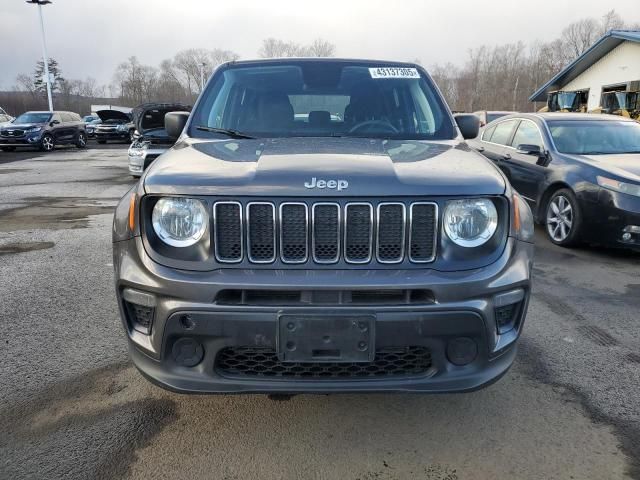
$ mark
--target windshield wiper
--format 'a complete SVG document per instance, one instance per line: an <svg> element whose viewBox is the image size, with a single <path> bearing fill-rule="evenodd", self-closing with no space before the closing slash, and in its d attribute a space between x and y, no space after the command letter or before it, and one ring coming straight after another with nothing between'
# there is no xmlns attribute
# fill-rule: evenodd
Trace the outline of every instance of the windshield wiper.
<svg viewBox="0 0 640 480"><path fill-rule="evenodd" d="M247 139L251 139L256 138L236 130L231 129L217 128L205 126L195 126L196 130L209 132L223 134L228 136L232 138Z"/></svg>

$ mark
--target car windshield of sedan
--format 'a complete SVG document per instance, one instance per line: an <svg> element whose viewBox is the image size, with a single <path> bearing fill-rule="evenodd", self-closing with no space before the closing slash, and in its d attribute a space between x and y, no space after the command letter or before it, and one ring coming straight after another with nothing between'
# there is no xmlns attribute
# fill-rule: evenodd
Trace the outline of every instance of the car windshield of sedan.
<svg viewBox="0 0 640 480"><path fill-rule="evenodd" d="M51 117L51 113L24 113L16 118L13 123L17 124L40 123L44 123L48 122Z"/></svg>
<svg viewBox="0 0 640 480"><path fill-rule="evenodd" d="M455 138L456 132L449 114L430 80L418 68L380 64L337 61L284 61L261 64L252 63L231 65L218 71L210 82L193 115L189 130L190 137L218 138L225 133L220 130L252 137L354 137L440 140Z"/></svg>
<svg viewBox="0 0 640 480"><path fill-rule="evenodd" d="M598 120L582 121L561 120L557 121L549 121L548 125L557 150L562 153L585 155L612 154L640 153L640 124L636 122L624 121L610 121Z"/></svg>

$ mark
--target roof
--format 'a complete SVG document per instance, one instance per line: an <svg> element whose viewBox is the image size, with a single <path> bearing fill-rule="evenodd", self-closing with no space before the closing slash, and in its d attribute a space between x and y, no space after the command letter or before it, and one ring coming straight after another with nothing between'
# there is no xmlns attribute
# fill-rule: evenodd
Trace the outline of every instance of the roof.
<svg viewBox="0 0 640 480"><path fill-rule="evenodd" d="M622 43L626 41L640 43L640 30L611 30L573 61L541 87L529 97L529 101L546 101L547 93L559 89L580 75L607 54Z"/></svg>
<svg viewBox="0 0 640 480"><path fill-rule="evenodd" d="M409 67L419 67L419 65L413 62L388 60L370 59L344 58L330 57L279 57L275 58L237 60L227 62L222 65L269 64L296 63L359 63L373 66L380 65L393 65Z"/></svg>
<svg viewBox="0 0 640 480"><path fill-rule="evenodd" d="M534 113L520 113L500 118L499 121L503 121L510 118L537 118L546 121L552 120L571 121L625 121L634 122L633 119L628 118L617 115L588 113L568 112L536 112Z"/></svg>

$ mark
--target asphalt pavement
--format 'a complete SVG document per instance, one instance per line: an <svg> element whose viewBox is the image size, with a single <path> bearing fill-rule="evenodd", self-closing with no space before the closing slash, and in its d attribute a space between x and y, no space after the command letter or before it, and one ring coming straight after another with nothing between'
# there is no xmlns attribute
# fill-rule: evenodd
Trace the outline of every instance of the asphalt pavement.
<svg viewBox="0 0 640 480"><path fill-rule="evenodd" d="M516 364L502 380L476 393L449 395L300 395L288 401L275 401L263 396L186 396L167 392L146 382L129 362L114 295L110 237L113 206L135 182L127 173L126 146L92 146L88 149L62 148L52 153L28 152L0 153L0 479L291 479L385 480L390 479L640 479L640 254L594 247L566 250L550 244L539 229L537 238L534 292Z"/></svg>

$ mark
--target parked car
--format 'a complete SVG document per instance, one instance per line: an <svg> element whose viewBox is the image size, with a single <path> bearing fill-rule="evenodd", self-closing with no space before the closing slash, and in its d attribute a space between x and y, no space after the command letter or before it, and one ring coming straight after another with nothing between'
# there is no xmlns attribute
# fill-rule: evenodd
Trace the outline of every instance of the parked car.
<svg viewBox="0 0 640 480"><path fill-rule="evenodd" d="M96 126L102 123L102 121L97 115L91 114L93 115L87 115L82 118L85 123L87 138L91 138L95 137L95 130Z"/></svg>
<svg viewBox="0 0 640 480"><path fill-rule="evenodd" d="M480 118L480 126L483 127L495 120L504 116L515 113L517 113L512 111L477 111L472 113Z"/></svg>
<svg viewBox="0 0 640 480"><path fill-rule="evenodd" d="M43 151L52 151L56 145L72 144L80 148L86 147L87 138L84 123L78 114L72 112L56 111L52 112L38 111L32 111L21 114L9 124L0 128L0 146L3 151L12 151L19 147L36 147Z"/></svg>
<svg viewBox="0 0 640 480"><path fill-rule="evenodd" d="M513 186L530 204L538 222L546 225L546 233L553 243L563 246L571 246L583 241L640 249L640 124L632 120L610 115L592 115L556 112L549 113L509 115L488 126L477 139L469 142L471 146L495 162L506 175Z"/></svg>
<svg viewBox="0 0 640 480"><path fill-rule="evenodd" d="M135 127L130 114L117 110L101 110L96 112L102 123L97 125L94 130L94 134L98 144L103 144L108 141L113 140L125 143L132 143L134 139Z"/></svg>
<svg viewBox="0 0 640 480"><path fill-rule="evenodd" d="M0 127L1 127L8 124L15 118L5 113L0 113Z"/></svg>
<svg viewBox="0 0 640 480"><path fill-rule="evenodd" d="M277 59L233 62L218 67L191 113L166 113L166 132L179 141L148 168L141 181L121 199L114 215L113 252L117 298L133 361L143 374L163 387L182 392L262 392L275 393L396 391L433 392L474 390L494 381L506 372L514 360L530 294L533 224L530 208L512 189L499 169L464 145L464 139L477 136L479 121L473 114L453 117L429 75L416 64L332 59ZM340 113L341 123L295 121L293 103L311 117Z"/></svg>
<svg viewBox="0 0 640 480"><path fill-rule="evenodd" d="M151 163L174 144L175 139L168 136L165 129L164 120L166 113L177 111L189 112L192 106L179 103L150 103L136 107L133 112L133 117L136 130L135 138L128 151L129 165L129 171L133 177L138 178Z"/></svg>

